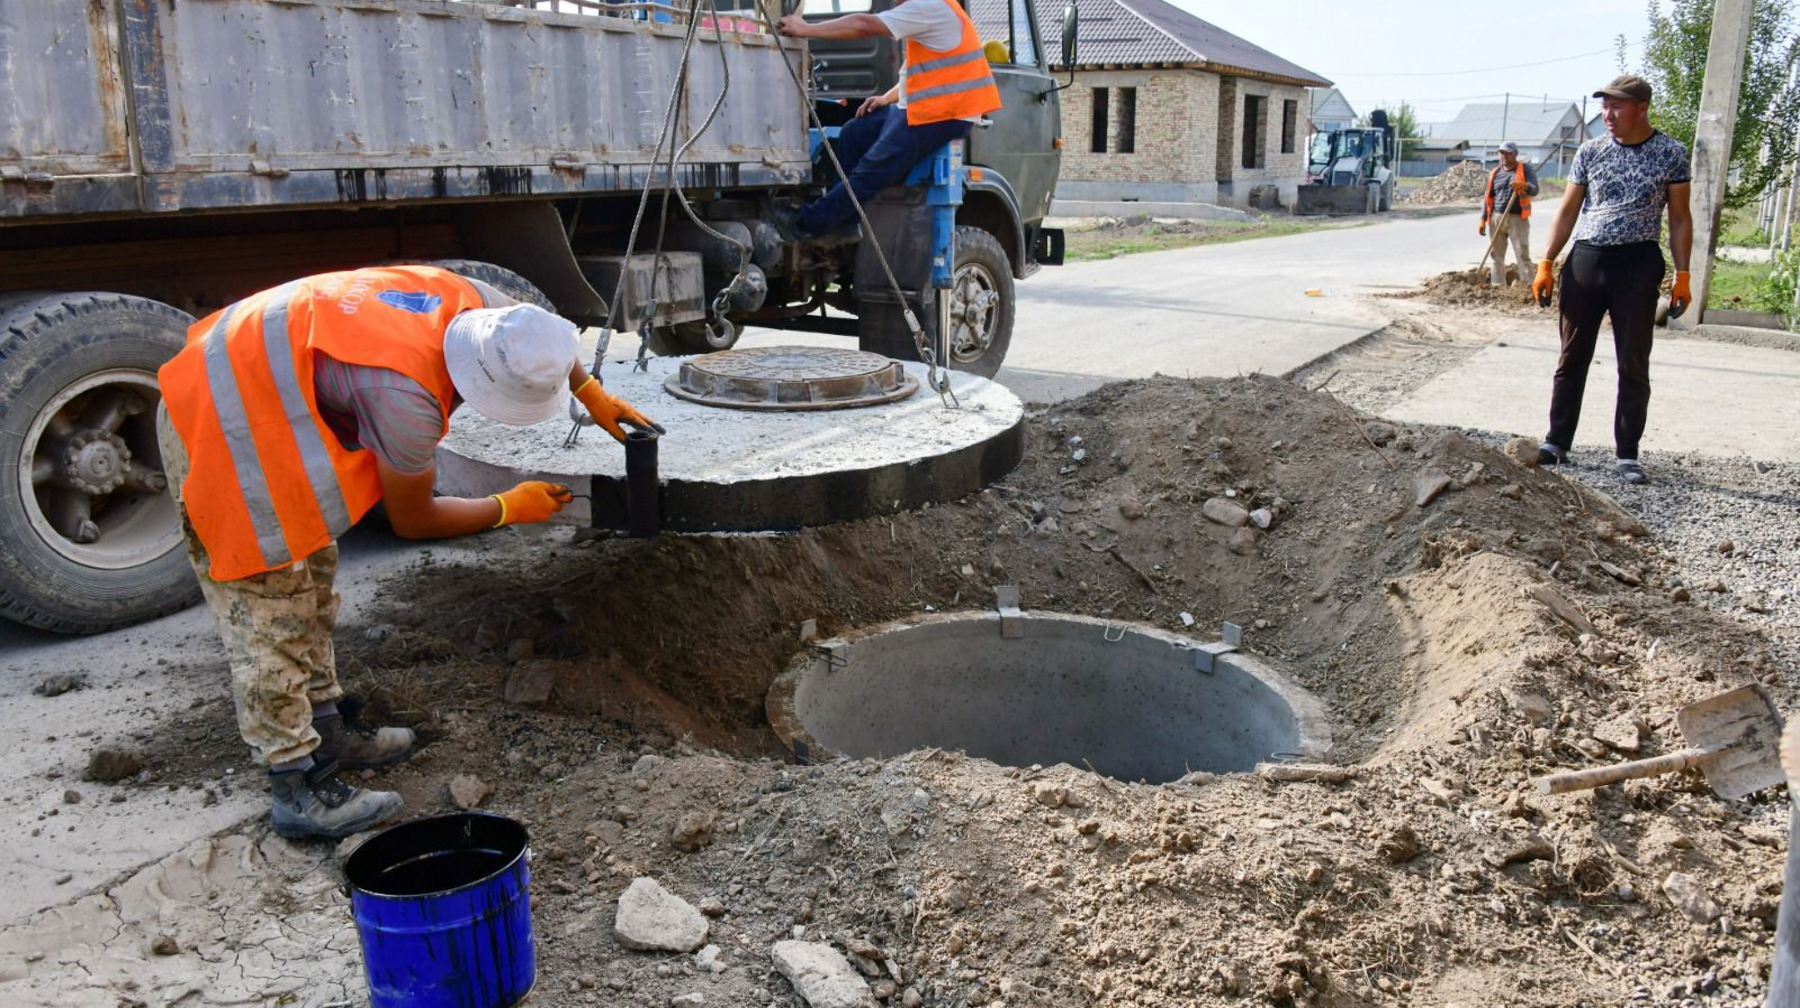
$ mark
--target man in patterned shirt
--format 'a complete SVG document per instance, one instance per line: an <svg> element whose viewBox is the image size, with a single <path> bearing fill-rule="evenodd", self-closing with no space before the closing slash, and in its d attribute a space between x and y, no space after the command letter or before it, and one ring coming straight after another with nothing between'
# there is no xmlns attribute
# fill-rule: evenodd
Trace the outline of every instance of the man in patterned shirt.
<svg viewBox="0 0 1800 1008"><path fill-rule="evenodd" d="M1597 92L1609 136L1584 142L1573 162L1568 185L1532 285L1533 293L1545 304L1560 282L1561 352L1554 375L1549 430L1538 452L1541 465L1560 464L1572 445L1600 323L1610 312L1619 374L1614 430L1618 473L1628 483L1643 483L1648 479L1637 457L1650 397L1649 365L1658 295L1665 269L1660 248L1661 219L1666 206L1669 224L1669 250L1676 269L1670 314L1683 312L1691 300L1688 268L1692 242L1692 221L1689 210L1689 155L1683 144L1653 129L1647 118L1652 89L1641 77L1625 74ZM1554 260L1572 232L1575 242L1557 281L1552 275Z"/></svg>

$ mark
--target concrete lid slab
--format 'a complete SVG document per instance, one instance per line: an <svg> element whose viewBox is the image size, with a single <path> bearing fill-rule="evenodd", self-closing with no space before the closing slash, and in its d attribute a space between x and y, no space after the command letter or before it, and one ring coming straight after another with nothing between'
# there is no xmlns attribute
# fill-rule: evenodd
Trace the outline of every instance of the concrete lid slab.
<svg viewBox="0 0 1800 1008"><path fill-rule="evenodd" d="M1023 405L1014 394L992 381L961 372L947 372L961 408L949 409L925 389L905 400L854 409L814 412L753 412L697 404L669 394L664 384L679 368L683 358L653 358L642 374L626 363L607 363L601 376L609 391L631 403L668 429L657 445L663 527L671 531L758 531L846 521L956 499L991 483L1015 469L1023 450ZM603 432L586 428L574 447L563 447L570 424L562 419L526 428L506 427L464 410L456 415L438 453L438 491L459 496L485 496L533 477L560 482L593 500L577 499L558 519L624 528L624 450ZM908 363L907 372L924 384L924 366Z"/></svg>

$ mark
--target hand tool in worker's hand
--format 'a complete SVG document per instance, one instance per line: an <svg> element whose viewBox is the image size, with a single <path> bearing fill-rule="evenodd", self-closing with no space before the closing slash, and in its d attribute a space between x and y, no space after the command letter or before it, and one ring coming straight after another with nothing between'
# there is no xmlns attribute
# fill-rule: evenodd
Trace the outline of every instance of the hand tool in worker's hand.
<svg viewBox="0 0 1800 1008"><path fill-rule="evenodd" d="M1533 778L1538 792L1549 795L1590 788L1698 767L1715 793L1726 799L1736 799L1785 781L1780 750L1783 722L1762 687L1752 684L1688 705L1677 712L1677 722L1689 747L1663 756Z"/></svg>
<svg viewBox="0 0 1800 1008"><path fill-rule="evenodd" d="M1498 217L1490 217L1488 223L1489 240L1487 248L1476 270L1477 278L1486 265L1489 255L1495 254L1497 246L1503 249L1505 237L1504 223L1514 201L1515 194L1509 191L1505 202Z"/></svg>

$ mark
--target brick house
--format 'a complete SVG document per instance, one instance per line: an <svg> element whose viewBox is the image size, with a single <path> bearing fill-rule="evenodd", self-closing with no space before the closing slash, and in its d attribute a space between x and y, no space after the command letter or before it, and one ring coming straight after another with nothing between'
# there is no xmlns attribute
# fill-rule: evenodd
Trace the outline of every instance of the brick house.
<svg viewBox="0 0 1800 1008"><path fill-rule="evenodd" d="M1057 197L1066 200L1128 200L1248 205L1253 191L1274 187L1284 205L1291 205L1304 176L1311 103L1308 88L1331 86L1322 77L1160 0L1078 0L1080 20L1075 85L1062 92L1064 151ZM1060 7L1044 4L1040 36L1054 54L1060 35Z"/></svg>

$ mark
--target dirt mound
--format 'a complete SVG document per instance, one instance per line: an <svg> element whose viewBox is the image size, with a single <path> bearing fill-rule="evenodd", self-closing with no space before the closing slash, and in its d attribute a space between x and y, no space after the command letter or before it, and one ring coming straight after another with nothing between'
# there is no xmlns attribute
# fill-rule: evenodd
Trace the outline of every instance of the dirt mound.
<svg viewBox="0 0 1800 1008"><path fill-rule="evenodd" d="M449 805L445 782L467 772L497 786L487 806L531 822L543 990L650 1004L704 989L708 1004L794 1004L767 961L772 942L802 934L853 951L894 1005L1567 1004L1717 991L1748 1004L1763 984L1780 877L1781 800L1720 803L1692 776L1637 782L1596 794L1536 797L1529 775L1681 746L1672 713L1682 704L1774 671L1760 636L1686 601L1689 592L1632 518L1600 496L1457 435L1349 415L1325 394L1255 377L1125 382L1031 415L1026 458L1016 474L978 496L925 511L783 536L694 536L507 551L483 565L431 562L388 593L387 636L346 631L343 655L400 708L424 710L440 742L388 779L420 813ZM1203 630L1230 618L1246 627L1246 645L1328 700L1348 782L1322 785L1200 773L1168 785L1129 784L1069 767L1009 768L938 751L804 768L784 763L762 716L763 691L799 650L798 624L811 618L827 636L928 610L987 609L999 584L1020 584L1026 606L1177 629L1190 612ZM612 901L635 875L649 875L711 912L724 970L625 951L608 936ZM1708 886L1732 927L1689 925L1659 890L1676 869ZM1216 524L1202 513L1214 497L1270 512L1267 532ZM526 677L548 692L540 708L501 703L504 685Z"/></svg>
<svg viewBox="0 0 1800 1008"><path fill-rule="evenodd" d="M1484 198L1488 171L1476 162L1462 161L1452 166L1414 190L1406 198L1407 203L1419 205L1439 205L1477 201Z"/></svg>
<svg viewBox="0 0 1800 1008"><path fill-rule="evenodd" d="M1510 264L1506 267L1507 287L1492 286L1487 270L1455 270L1442 273L1426 281L1419 290L1391 296L1403 298L1419 298L1433 303L1456 307L1495 308L1509 313L1535 315L1547 313L1548 309L1539 309L1531 293L1529 281L1520 279L1517 266Z"/></svg>

